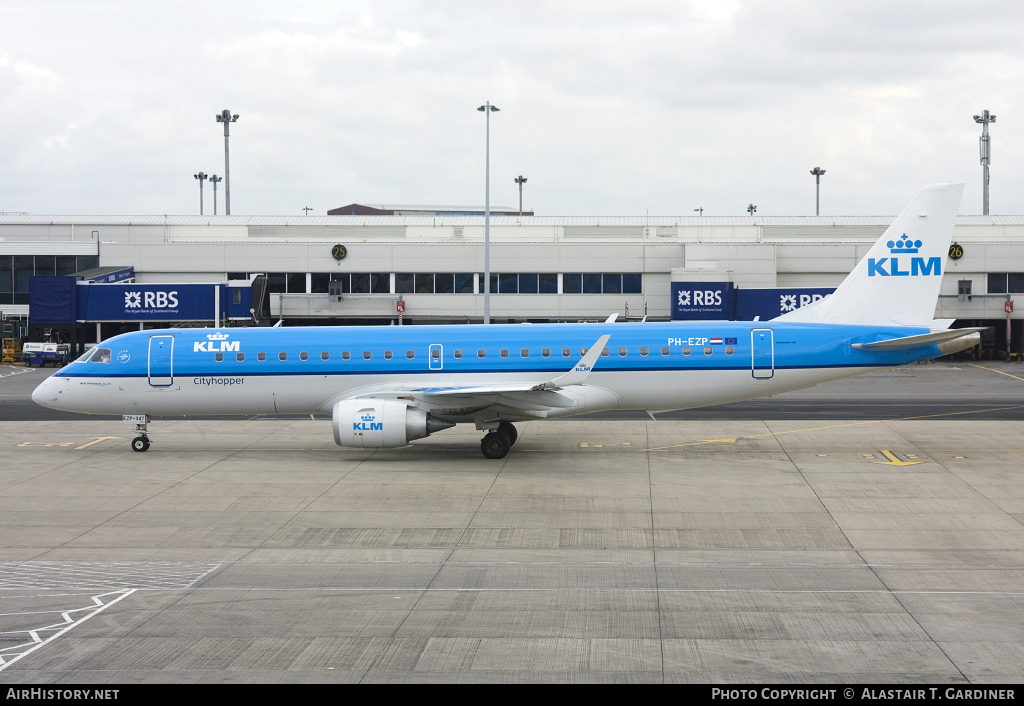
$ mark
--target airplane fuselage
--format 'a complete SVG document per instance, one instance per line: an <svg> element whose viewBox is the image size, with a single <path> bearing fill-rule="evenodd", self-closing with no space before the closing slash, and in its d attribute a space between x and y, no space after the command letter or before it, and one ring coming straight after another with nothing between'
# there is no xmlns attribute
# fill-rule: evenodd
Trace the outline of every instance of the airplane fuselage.
<svg viewBox="0 0 1024 706"><path fill-rule="evenodd" d="M96 346L110 353L68 365L42 384L32 398L46 407L93 414L206 415L330 413L335 401L352 397L398 399L452 422L469 422L480 408L494 405L494 399L438 396L437 388L469 386L482 383L546 381L571 369L597 338L608 333L607 355L600 356L584 384L562 390L563 399L552 408L533 410L526 397L512 405L497 405L501 418L509 421L580 414L612 409L667 410L706 406L763 396L940 355L937 345L897 351L860 351L854 345L928 332L920 328L795 323L709 321L657 323L185 329L148 330L119 335Z"/></svg>

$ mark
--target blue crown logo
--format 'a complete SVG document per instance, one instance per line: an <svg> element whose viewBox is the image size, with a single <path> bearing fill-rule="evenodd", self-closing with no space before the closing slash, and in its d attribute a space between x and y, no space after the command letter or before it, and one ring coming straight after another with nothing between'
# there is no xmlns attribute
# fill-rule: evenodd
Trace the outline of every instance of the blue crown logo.
<svg viewBox="0 0 1024 706"><path fill-rule="evenodd" d="M371 422L375 420L375 416L372 414L366 414L360 417L362 421Z"/></svg>
<svg viewBox="0 0 1024 706"><path fill-rule="evenodd" d="M216 333L214 334L208 334L207 336L208 340L219 341L229 339L229 334Z"/></svg>
<svg viewBox="0 0 1024 706"><path fill-rule="evenodd" d="M922 240L911 241L904 232L900 239L895 242L891 240L886 243L893 254L904 253L918 253L919 249L922 245Z"/></svg>

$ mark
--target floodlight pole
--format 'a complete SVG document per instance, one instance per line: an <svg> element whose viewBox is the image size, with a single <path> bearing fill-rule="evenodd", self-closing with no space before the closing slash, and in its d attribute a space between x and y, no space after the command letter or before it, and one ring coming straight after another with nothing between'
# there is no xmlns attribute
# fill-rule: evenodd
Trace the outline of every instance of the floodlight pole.
<svg viewBox="0 0 1024 706"><path fill-rule="evenodd" d="M490 324L490 253L489 230L490 221L489 198L489 120L491 112L500 112L498 107L491 105L488 100L485 104L476 110L486 113L486 140L485 163L485 211L484 278L484 324Z"/></svg>
<svg viewBox="0 0 1024 706"><path fill-rule="evenodd" d="M224 124L225 171L225 211L226 215L230 215L230 187L229 164L229 124L237 121L239 114L232 114L230 110L226 109L216 116L216 121Z"/></svg>
<svg viewBox="0 0 1024 706"><path fill-rule="evenodd" d="M199 181L200 199L200 215L204 215L203 194L203 190L204 182L208 177L208 175L202 172L196 173L193 177Z"/></svg>
<svg viewBox="0 0 1024 706"><path fill-rule="evenodd" d="M816 177L816 216L820 215L820 176L825 174L827 170L824 170L819 167L816 167L809 172Z"/></svg>
<svg viewBox="0 0 1024 706"><path fill-rule="evenodd" d="M699 213L699 217L700 215L702 218L703 212L703 207L700 207L692 210Z"/></svg>
<svg viewBox="0 0 1024 706"><path fill-rule="evenodd" d="M523 215L523 184L527 183L527 178L520 175L513 181L518 184L519 188L519 213L520 219Z"/></svg>
<svg viewBox="0 0 1024 706"><path fill-rule="evenodd" d="M980 150L980 162L983 168L983 215L989 215L989 188L990 176L989 169L991 157L990 140L988 129L988 124L996 122L996 116L992 114L987 110L983 110L981 115L973 115L974 122L982 124L982 133L979 144Z"/></svg>
<svg viewBox="0 0 1024 706"><path fill-rule="evenodd" d="M214 174L209 177L209 179L213 186L213 195L214 215L217 215L217 200L216 196L217 192L217 183L223 181L223 178L218 176Z"/></svg>
<svg viewBox="0 0 1024 706"><path fill-rule="evenodd" d="M304 210L304 215L308 216L308 212L312 210L315 210L311 207L305 207L301 210Z"/></svg>
<svg viewBox="0 0 1024 706"><path fill-rule="evenodd" d="M751 203L752 204L749 204L746 210L751 217L753 216L757 209L757 206Z"/></svg>

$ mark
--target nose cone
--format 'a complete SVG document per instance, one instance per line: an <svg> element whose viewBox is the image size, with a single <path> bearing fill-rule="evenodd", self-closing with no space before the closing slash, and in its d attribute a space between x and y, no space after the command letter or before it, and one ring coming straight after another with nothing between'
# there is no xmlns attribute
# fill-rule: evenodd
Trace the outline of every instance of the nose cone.
<svg viewBox="0 0 1024 706"><path fill-rule="evenodd" d="M35 403L45 407L50 407L48 403L54 395L53 392L53 381L48 378L38 385L32 393L32 399Z"/></svg>

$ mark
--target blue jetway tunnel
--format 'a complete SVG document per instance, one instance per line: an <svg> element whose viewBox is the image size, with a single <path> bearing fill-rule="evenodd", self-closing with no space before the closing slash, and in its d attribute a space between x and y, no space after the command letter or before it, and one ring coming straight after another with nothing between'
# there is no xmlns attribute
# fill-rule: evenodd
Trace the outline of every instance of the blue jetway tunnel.
<svg viewBox="0 0 1024 706"><path fill-rule="evenodd" d="M93 323L220 322L253 320L253 286L249 284L141 284L120 282L112 283L87 282L76 276L55 277L37 276L30 279L30 326L67 326L79 323Z"/></svg>

